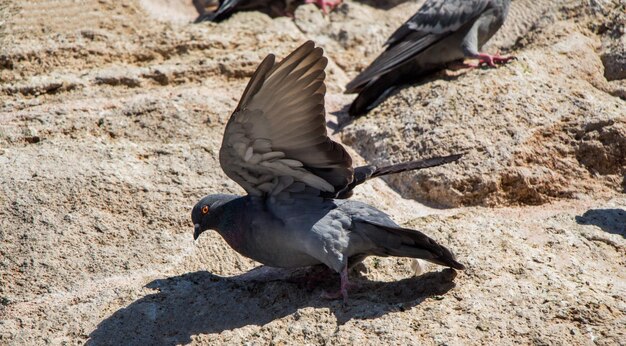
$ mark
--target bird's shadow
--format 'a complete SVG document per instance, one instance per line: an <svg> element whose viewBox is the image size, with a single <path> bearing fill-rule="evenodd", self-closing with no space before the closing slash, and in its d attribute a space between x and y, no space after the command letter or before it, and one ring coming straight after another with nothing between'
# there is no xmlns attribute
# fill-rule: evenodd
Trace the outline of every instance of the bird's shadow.
<svg viewBox="0 0 626 346"><path fill-rule="evenodd" d="M320 297L322 289L337 289L338 275L322 275L327 278L315 289L308 287L313 268L296 270L277 269L262 266L243 274L231 277L221 277L205 271L200 271L152 281L146 287L159 291L142 297L103 320L89 336L88 345L172 345L190 343L192 335L217 333L250 325L262 326L276 319L292 314L305 307L327 308L335 314L338 325L353 319L367 319L376 318L390 312L408 309L419 304L429 297L442 295L454 287L455 270L447 269L393 282L371 281L361 276L354 276L352 281L359 286L351 290L347 305L340 300L327 300Z"/></svg>
<svg viewBox="0 0 626 346"><path fill-rule="evenodd" d="M575 217L577 223L583 225L594 225L599 227L607 233L618 234L626 238L626 209L591 209L586 211L583 215Z"/></svg>

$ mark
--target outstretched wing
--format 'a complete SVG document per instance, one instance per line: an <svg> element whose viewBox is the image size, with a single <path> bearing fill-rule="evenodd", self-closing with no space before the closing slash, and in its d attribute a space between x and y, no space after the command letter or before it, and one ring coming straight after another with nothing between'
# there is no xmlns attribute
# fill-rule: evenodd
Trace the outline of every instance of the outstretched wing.
<svg viewBox="0 0 626 346"><path fill-rule="evenodd" d="M371 81L388 72L411 59L435 43L452 34L481 15L489 5L490 0L428 0L414 15L392 34L386 43L388 46L387 50L374 60L371 65L346 86L346 93L358 92Z"/></svg>
<svg viewBox="0 0 626 346"><path fill-rule="evenodd" d="M220 163L225 173L245 189L249 194L258 196L267 195L275 196L283 192L305 192L315 194L338 191L351 182L353 178L352 159L343 147L328 137L325 124L324 94L326 90L324 82L327 61L321 48L315 48L313 41L308 41L276 65L273 54L266 57L253 75L235 111L227 124L220 152Z"/></svg>

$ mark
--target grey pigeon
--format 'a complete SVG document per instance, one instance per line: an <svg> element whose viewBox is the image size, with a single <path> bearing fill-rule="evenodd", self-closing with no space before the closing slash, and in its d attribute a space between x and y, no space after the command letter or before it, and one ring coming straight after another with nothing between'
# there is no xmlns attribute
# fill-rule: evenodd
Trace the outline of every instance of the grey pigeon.
<svg viewBox="0 0 626 346"><path fill-rule="evenodd" d="M382 101L395 86L414 81L452 62L467 58L478 59L480 64L485 64L492 67L515 58L480 53L482 47L499 29L503 24L508 12L510 0L428 0L414 15L392 34L386 43L387 49L352 81L346 85L346 93L358 93L349 110L350 116L357 117L366 113ZM465 67L475 67L479 64L466 64Z"/></svg>
<svg viewBox="0 0 626 346"><path fill-rule="evenodd" d="M299 4L306 3L316 3L322 10L326 14L340 4L343 0L250 0L220 0L218 8L212 12L206 12L204 4L207 0L193 0L195 6L199 14L195 21L197 23L205 21L220 22L236 12L243 11L261 11L273 17L282 16L293 16L295 9Z"/></svg>
<svg viewBox="0 0 626 346"><path fill-rule="evenodd" d="M379 168L371 166L353 168L351 157L341 145L328 138L325 123L324 97L326 89L324 82L327 62L322 50L309 40L278 64L271 54L264 59L252 77L226 127L219 155L220 164L226 175L246 189L246 196L216 194L204 197L194 207L191 214L194 225L194 240L208 229L216 230L234 250L245 256L269 266L289 268L324 264L341 274L341 289L329 298L342 296L347 299L348 269L370 255L414 257L457 269L465 269L450 251L419 231L403 228L394 223L388 215L364 203L347 200L355 186L373 177L408 170L430 167L458 160L461 154Z"/></svg>

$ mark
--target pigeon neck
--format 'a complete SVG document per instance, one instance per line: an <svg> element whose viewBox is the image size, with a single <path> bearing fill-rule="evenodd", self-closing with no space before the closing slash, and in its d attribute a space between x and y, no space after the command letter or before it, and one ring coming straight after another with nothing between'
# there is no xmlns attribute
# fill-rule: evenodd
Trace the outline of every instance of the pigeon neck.
<svg viewBox="0 0 626 346"><path fill-rule="evenodd" d="M225 204L215 211L216 229L225 240L235 249L241 244L241 237L243 236L240 225L246 209L244 201L244 198L239 198Z"/></svg>

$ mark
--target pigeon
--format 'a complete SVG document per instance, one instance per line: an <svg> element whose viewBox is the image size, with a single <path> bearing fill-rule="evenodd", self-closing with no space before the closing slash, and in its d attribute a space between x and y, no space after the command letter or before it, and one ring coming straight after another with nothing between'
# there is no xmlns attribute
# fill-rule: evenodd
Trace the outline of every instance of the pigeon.
<svg viewBox="0 0 626 346"><path fill-rule="evenodd" d="M353 168L351 157L342 145L329 138L326 129L324 99L326 89L324 81L327 62L322 50L309 40L277 64L272 53L263 60L251 78L238 104L226 126L219 154L219 162L226 175L237 183L248 193L244 196L219 194L209 195L201 199L192 209L191 216L194 227L194 240L207 230L216 230L237 253L271 267L292 268L323 264L340 274L341 285L339 291L325 297L347 299L348 269L369 256L396 256L417 258L461 270L465 267L458 262L452 252L421 232L399 226L385 213L365 203L349 200L353 188L371 178L393 173L436 166L458 160L462 154L452 155L382 167L370 165Z"/></svg>
<svg viewBox="0 0 626 346"><path fill-rule="evenodd" d="M415 81L428 74L444 67L449 63L468 58L479 60L479 64L464 64L463 67L476 67L483 63L493 68L498 64L506 63L515 58L510 56L492 55L480 52L482 47L499 29L503 24L508 12L510 0L426 0L425 4L407 21L391 35L385 44L387 48L363 71L346 86L346 94L358 93L357 97L349 107L349 116L358 117L368 112L385 99L395 86Z"/></svg>
<svg viewBox="0 0 626 346"><path fill-rule="evenodd" d="M321 8L324 14L328 14L330 10L342 3L342 0L254 0L219 0L219 5L215 11L211 12L206 12L204 2L209 0L193 0L195 6L198 11L199 15L196 19L195 23L206 21L219 22L227 18L235 12L242 11L249 11L256 10L261 11L273 17L282 16L288 16L292 17L297 5L304 3L315 3Z"/></svg>

